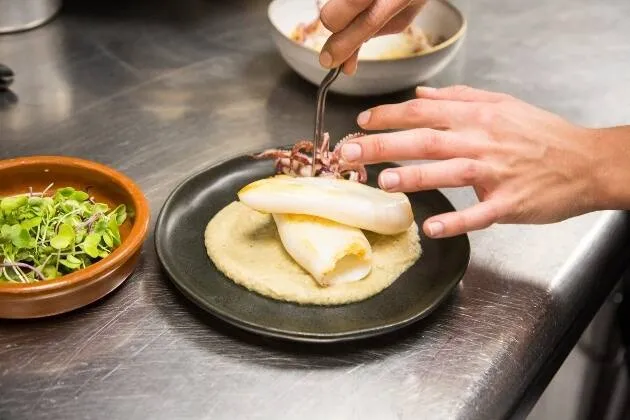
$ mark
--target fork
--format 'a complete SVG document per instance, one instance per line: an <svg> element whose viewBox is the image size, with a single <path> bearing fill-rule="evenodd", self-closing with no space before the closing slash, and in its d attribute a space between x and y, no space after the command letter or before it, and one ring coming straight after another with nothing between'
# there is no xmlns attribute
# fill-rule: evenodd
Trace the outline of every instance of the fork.
<svg viewBox="0 0 630 420"><path fill-rule="evenodd" d="M333 83L340 73L342 67L336 67L329 71L322 81L318 89L317 96L317 101L315 119L315 123L313 143L313 161L311 167L311 176L315 177L316 171L316 155L321 143L323 140L323 123L324 119L326 95L331 84Z"/></svg>

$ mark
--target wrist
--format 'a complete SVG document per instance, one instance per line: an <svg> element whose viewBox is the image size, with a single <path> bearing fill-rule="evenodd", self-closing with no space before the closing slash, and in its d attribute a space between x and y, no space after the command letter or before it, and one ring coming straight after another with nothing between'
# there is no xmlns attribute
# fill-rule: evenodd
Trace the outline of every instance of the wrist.
<svg viewBox="0 0 630 420"><path fill-rule="evenodd" d="M588 129L591 134L594 159L593 163L594 193L597 210L630 210L630 125L617 127L598 129Z"/></svg>

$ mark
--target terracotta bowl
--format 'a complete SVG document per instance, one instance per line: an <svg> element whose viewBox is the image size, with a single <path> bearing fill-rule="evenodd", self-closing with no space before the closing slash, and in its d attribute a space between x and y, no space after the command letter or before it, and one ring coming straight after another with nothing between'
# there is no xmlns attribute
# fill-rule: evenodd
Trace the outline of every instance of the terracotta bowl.
<svg viewBox="0 0 630 420"><path fill-rule="evenodd" d="M0 197L27 192L29 187L40 191L53 182L53 188L68 186L83 190L87 189L96 201L106 203L112 208L119 204L124 204L136 214L130 216L120 228L122 243L108 256L86 268L58 278L26 284L0 282L0 317L17 319L43 317L67 312L89 304L103 297L119 286L134 271L144 241L147 236L150 214L148 202L137 185L126 176L102 164L75 158L55 156L34 156L0 161Z"/></svg>

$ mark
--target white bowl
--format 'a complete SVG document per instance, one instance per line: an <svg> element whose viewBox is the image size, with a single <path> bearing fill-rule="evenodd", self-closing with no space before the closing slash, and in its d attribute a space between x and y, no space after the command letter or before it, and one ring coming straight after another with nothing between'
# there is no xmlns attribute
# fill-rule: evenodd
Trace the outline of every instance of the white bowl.
<svg viewBox="0 0 630 420"><path fill-rule="evenodd" d="M397 43L397 35L374 38L364 44L360 51L358 71L352 76L341 75L330 87L330 91L343 94L361 96L391 93L414 87L439 73L453 60L463 41L466 30L466 21L463 15L456 7L444 0L429 0L412 23L433 39L443 39L442 42L430 49L411 56L389 59L375 58L377 52L387 50L388 44L392 47ZM291 39L291 34L299 23L308 23L318 16L316 0L273 0L268 7L268 17L272 27L272 37L281 55L288 65L304 78L317 86L328 71L319 65L319 52L298 43Z"/></svg>

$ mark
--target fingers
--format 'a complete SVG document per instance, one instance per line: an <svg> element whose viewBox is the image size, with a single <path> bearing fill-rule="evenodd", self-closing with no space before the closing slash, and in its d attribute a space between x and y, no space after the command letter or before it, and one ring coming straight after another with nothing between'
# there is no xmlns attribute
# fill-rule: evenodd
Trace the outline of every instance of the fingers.
<svg viewBox="0 0 630 420"><path fill-rule="evenodd" d="M494 103L512 99L509 95L503 93L493 92L477 89L463 85L456 85L438 89L427 87L420 87L416 88L416 96L419 98L438 100L462 101L469 102L490 102Z"/></svg>
<svg viewBox="0 0 630 420"><path fill-rule="evenodd" d="M342 69L345 74L350 75L354 75L356 72L358 64L358 58L359 50L356 50L354 54L343 64L343 68Z"/></svg>
<svg viewBox="0 0 630 420"><path fill-rule="evenodd" d="M403 131L377 134L356 138L343 145L341 151L343 159L349 162L359 162L366 164L389 161L424 159L448 159L456 157L471 157L476 155L477 146L471 141L465 139L453 132L436 130L424 128Z"/></svg>
<svg viewBox="0 0 630 420"><path fill-rule="evenodd" d="M462 158L456 158L432 163L407 166L384 170L379 176L379 186L384 190L391 192L411 192L441 188L450 188L470 186L484 182L488 177L488 169L485 164L477 160Z"/></svg>
<svg viewBox="0 0 630 420"><path fill-rule="evenodd" d="M424 232L429 236L435 238L442 238L455 236L476 230L484 229L499 221L500 217L504 212L504 206L499 202L495 200L488 200L477 204L469 208L460 211L447 213L428 218L423 225Z"/></svg>
<svg viewBox="0 0 630 420"><path fill-rule="evenodd" d="M330 68L335 67L340 65L350 58L354 51L381 29L390 19L396 15L408 5L409 0L376 0L341 31L333 33L328 39L325 44L320 55L320 63L323 67Z"/></svg>
<svg viewBox="0 0 630 420"><path fill-rule="evenodd" d="M331 0L324 5L320 12L320 19L325 27L334 33L339 32L345 28L362 12L373 3L373 0Z"/></svg>
<svg viewBox="0 0 630 420"><path fill-rule="evenodd" d="M475 109L474 105L457 101L441 101L422 99L416 99L396 104L381 105L363 112L357 118L358 125L364 129L369 130L396 129L403 129L419 127L427 127L439 129L453 128L463 121L469 120L473 117Z"/></svg>
<svg viewBox="0 0 630 420"><path fill-rule="evenodd" d="M393 34L399 33L405 30L411 23L422 7L424 3L416 2L406 8L395 16L382 27L375 35L378 36Z"/></svg>

